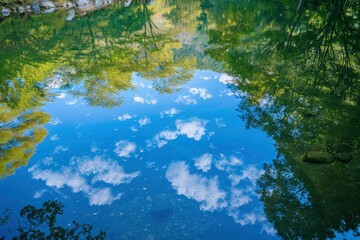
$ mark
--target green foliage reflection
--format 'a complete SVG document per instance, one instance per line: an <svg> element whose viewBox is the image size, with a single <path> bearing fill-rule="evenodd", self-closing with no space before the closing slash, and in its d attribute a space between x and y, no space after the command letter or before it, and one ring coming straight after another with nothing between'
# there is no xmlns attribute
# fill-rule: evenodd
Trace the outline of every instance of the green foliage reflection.
<svg viewBox="0 0 360 240"><path fill-rule="evenodd" d="M210 47L206 52L215 59L223 63L227 73L238 80L230 87L241 96L238 111L249 127L260 128L275 139L279 157L270 165L265 166L265 175L259 180L259 192L264 203L267 217L273 223L279 235L285 239L324 239L334 237L335 232L343 233L353 229L356 235L360 221L359 206L356 202L360 186L358 173L360 156L360 90L359 21L359 1L320 1L278 1L266 5L261 1L257 1L259 5L252 9L252 4L235 4L217 16L224 22L209 30ZM304 155L311 153L339 160L328 165L315 165L303 162Z"/></svg>
<svg viewBox="0 0 360 240"><path fill-rule="evenodd" d="M47 134L47 132L43 126L49 121L50 117L49 115L43 112L36 110L42 103L43 101L47 100L45 91L39 84L35 83L32 84L25 82L21 79L15 79L15 81L7 81L0 85L0 99L2 100L0 106L0 178L13 174L16 169L22 166L25 166L33 154L38 143L42 142Z"/></svg>
<svg viewBox="0 0 360 240"><path fill-rule="evenodd" d="M19 227L17 228L18 236L13 237L14 240L21 239L77 239L100 240L105 239L106 233L102 231L97 235L92 236L92 225L86 224L80 224L74 221L69 226L65 228L61 226L57 225L57 216L63 214L63 209L64 205L56 200L54 201L48 201L43 203L42 207L38 208L31 205L28 205L22 208L20 212L21 220L19 220Z"/></svg>

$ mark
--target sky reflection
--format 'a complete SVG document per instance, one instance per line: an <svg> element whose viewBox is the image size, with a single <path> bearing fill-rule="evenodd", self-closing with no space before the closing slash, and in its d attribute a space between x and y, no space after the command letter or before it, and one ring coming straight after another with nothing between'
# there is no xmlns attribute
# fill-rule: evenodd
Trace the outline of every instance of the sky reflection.
<svg viewBox="0 0 360 240"><path fill-rule="evenodd" d="M142 211L152 212L152 216L168 212L172 221L167 222L167 226L176 228L182 225L176 220L174 211L190 211L194 208L208 214L220 214L220 218L215 218L219 228L224 227L221 219L227 216L239 227L253 225L268 237L275 235L275 231L266 220L258 197L254 191L257 179L262 172L262 162L270 161L274 155L272 140L260 131L254 130L247 130L235 111L238 100L225 85L233 80L230 76L208 71L196 71L192 80L183 86L183 90L170 94L160 94L145 80L134 74L132 83L137 88L122 93L124 101L121 107L107 109L89 106L84 99L72 97L68 92L55 88L51 90L57 94L55 101L44 106L43 110L52 115L52 119L46 126L49 133L44 142L40 145L27 170L37 187L26 190L24 195L37 201L42 201L52 196L60 199L70 206L86 200L88 204L83 204L84 211L91 206L99 208L104 214L96 214L96 219L110 218L115 220L124 214L133 214L146 218ZM154 199L161 197L163 193L170 200L163 204L159 202L154 211ZM138 220L132 222L124 231L133 231ZM116 235L116 228L108 226L106 232ZM26 173L22 172L15 177L27 179ZM147 229L155 231L156 227L151 223ZM187 205L197 204L187 210ZM133 206L144 206L139 210ZM202 234L209 230L204 229Z"/></svg>

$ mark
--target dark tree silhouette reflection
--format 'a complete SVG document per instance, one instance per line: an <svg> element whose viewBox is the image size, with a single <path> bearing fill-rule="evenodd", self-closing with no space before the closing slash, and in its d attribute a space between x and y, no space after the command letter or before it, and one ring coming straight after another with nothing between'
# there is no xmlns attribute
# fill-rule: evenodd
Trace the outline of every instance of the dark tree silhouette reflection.
<svg viewBox="0 0 360 240"><path fill-rule="evenodd" d="M301 1L297 2L279 1L252 12L249 5L241 5L228 10L227 15L234 24L225 23L209 31L210 47L206 53L223 63L228 74L234 76L235 84L228 85L239 97L240 104L238 110L241 118L245 120L248 127L260 128L274 138L279 156L270 164L265 166L265 173L258 182L258 191L263 202L268 220L273 223L279 235L285 239L324 239L334 237L336 233L344 233L352 230L356 236L360 222L360 205L357 200L360 192L359 172L360 164L360 80L359 31L360 3L356 1ZM283 10L273 18L261 13L261 9L269 14L275 5ZM315 164L307 162L330 163L332 164Z"/></svg>
<svg viewBox="0 0 360 240"><path fill-rule="evenodd" d="M48 201L43 203L42 207L38 208L31 205L28 205L22 208L20 212L21 219L19 220L19 224L17 230L16 236L11 239L15 239L13 240L22 239L77 239L100 240L105 239L106 233L102 231L96 235L92 235L92 225L86 224L81 224L74 221L65 228L57 224L57 216L63 214L63 209L64 205L56 200L54 201ZM0 237L0 239L5 239L5 237Z"/></svg>

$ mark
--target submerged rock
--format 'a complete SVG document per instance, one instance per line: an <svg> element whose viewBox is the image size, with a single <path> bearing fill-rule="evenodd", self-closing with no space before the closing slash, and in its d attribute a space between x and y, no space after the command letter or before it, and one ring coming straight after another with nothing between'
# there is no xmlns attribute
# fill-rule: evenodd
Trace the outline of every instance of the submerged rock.
<svg viewBox="0 0 360 240"><path fill-rule="evenodd" d="M67 21L72 21L75 16L75 10L74 9L70 9L66 18L64 19Z"/></svg>
<svg viewBox="0 0 360 240"><path fill-rule="evenodd" d="M10 11L9 9L3 8L2 11L2 15L5 17L9 16L11 12Z"/></svg>
<svg viewBox="0 0 360 240"><path fill-rule="evenodd" d="M316 163L331 163L335 161L334 156L327 152L323 151L308 151L303 158L304 163L305 162Z"/></svg>
<svg viewBox="0 0 360 240"><path fill-rule="evenodd" d="M342 162L350 162L353 158L351 154L349 153L336 153L335 155L335 159Z"/></svg>

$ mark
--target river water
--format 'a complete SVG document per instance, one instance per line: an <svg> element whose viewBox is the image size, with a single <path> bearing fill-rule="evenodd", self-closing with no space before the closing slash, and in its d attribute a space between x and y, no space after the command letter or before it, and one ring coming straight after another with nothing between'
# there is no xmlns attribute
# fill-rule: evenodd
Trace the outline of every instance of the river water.
<svg viewBox="0 0 360 240"><path fill-rule="evenodd" d="M115 4L68 21L66 10L45 14L14 15L0 20L0 211L11 213L7 223L0 227L0 235L9 238L16 235L20 208L30 204L39 208L44 201L57 200L64 205L64 212L57 220L61 226L70 226L72 220L93 225L94 231L105 230L108 239L352 239L358 234L360 208L359 197L360 99L359 70L359 2L305 3L283 1L207 0L196 1L158 0L150 3L133 0L130 5Z"/></svg>

